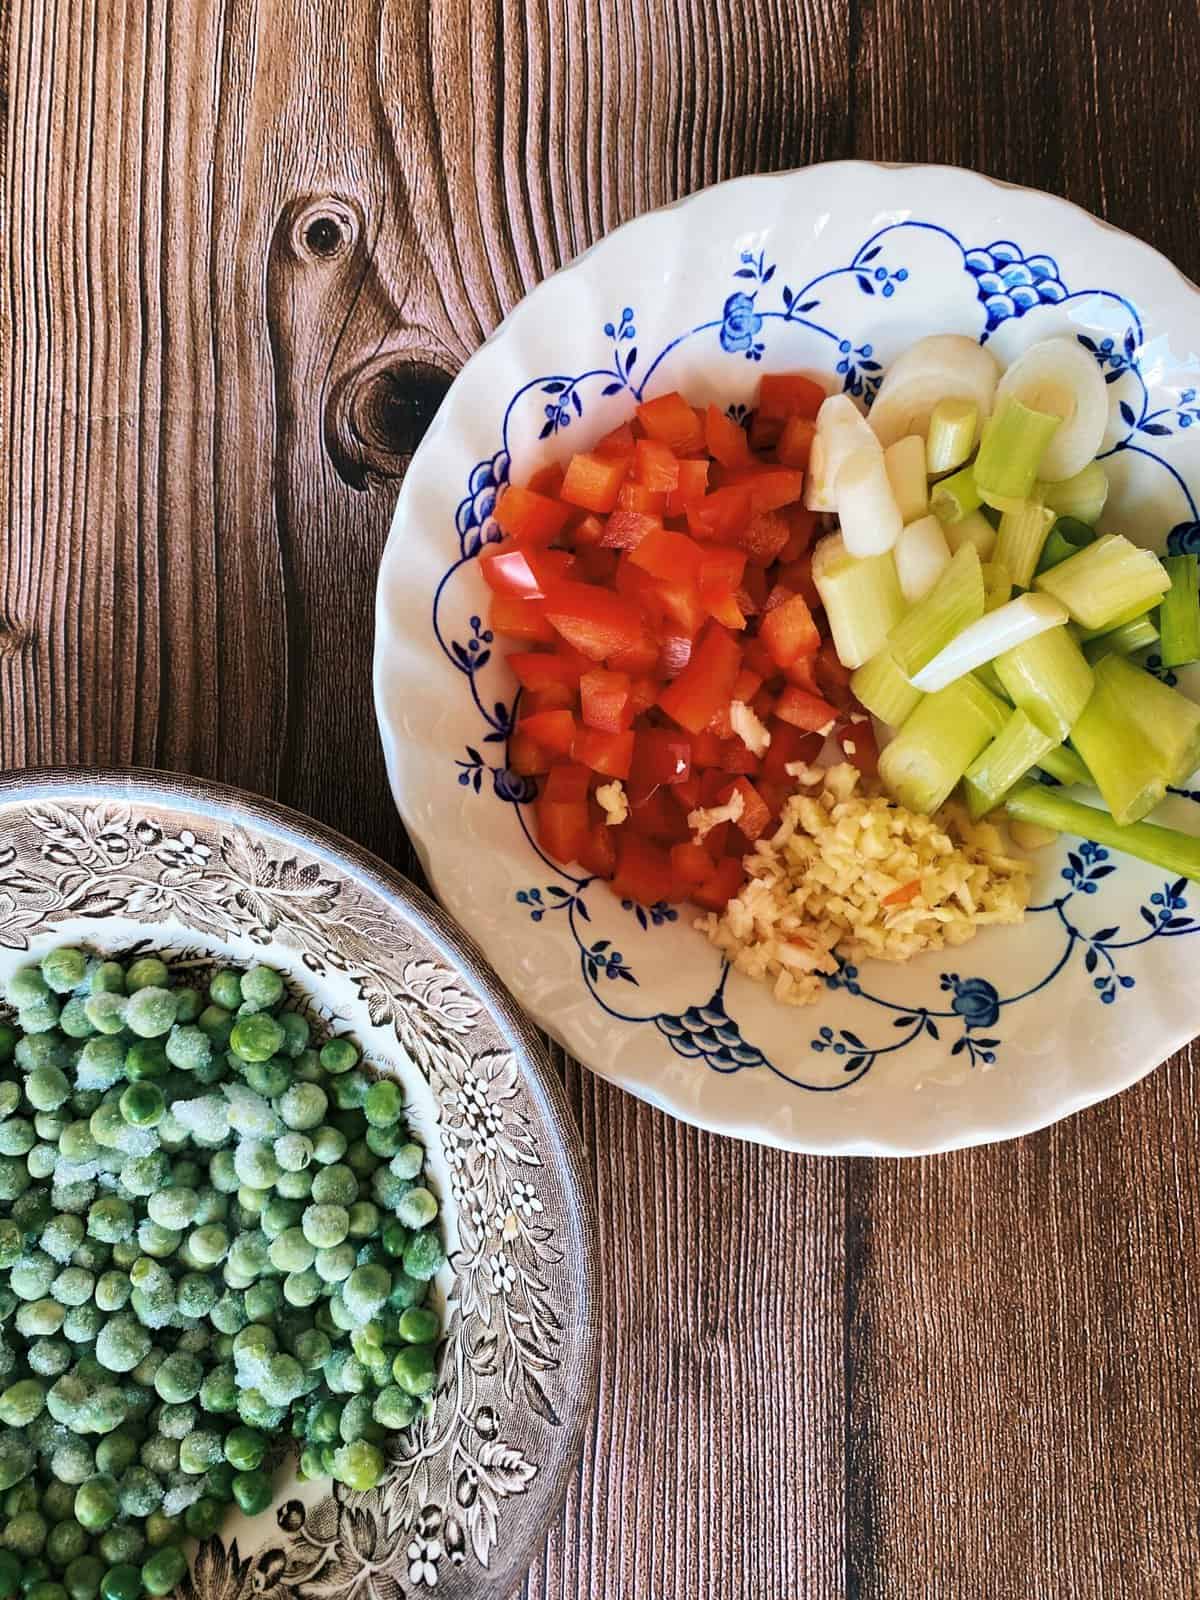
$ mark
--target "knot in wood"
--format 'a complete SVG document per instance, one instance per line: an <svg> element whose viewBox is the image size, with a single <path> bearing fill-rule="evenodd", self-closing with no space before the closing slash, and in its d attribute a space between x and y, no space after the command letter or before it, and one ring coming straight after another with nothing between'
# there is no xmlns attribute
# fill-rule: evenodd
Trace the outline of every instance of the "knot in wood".
<svg viewBox="0 0 1200 1600"><path fill-rule="evenodd" d="M405 360L393 354L380 356L346 380L334 401L330 447L339 468L349 480L362 484L367 476L398 477L430 425L452 381L450 374L423 360Z"/></svg>
<svg viewBox="0 0 1200 1600"><path fill-rule="evenodd" d="M288 236L293 256L302 261L332 261L346 256L354 249L363 233L361 213L355 203L335 196L322 196L293 206L288 222Z"/></svg>

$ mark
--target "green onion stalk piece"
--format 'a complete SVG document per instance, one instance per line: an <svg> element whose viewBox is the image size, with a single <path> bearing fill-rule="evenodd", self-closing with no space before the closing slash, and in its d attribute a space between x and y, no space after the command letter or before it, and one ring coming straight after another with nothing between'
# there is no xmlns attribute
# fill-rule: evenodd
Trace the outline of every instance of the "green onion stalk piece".
<svg viewBox="0 0 1200 1600"><path fill-rule="evenodd" d="M1171 580L1171 588L1164 594L1159 608L1160 654L1163 666L1170 667L1184 665L1200 658L1200 559L1195 554L1164 557L1162 563Z"/></svg>
<svg viewBox="0 0 1200 1600"><path fill-rule="evenodd" d="M879 762L879 775L891 796L912 811L931 815L943 804L966 771L1003 727L1010 714L1007 706L969 674L924 698L882 753Z"/></svg>
<svg viewBox="0 0 1200 1600"><path fill-rule="evenodd" d="M1060 425L1061 418L1028 408L1013 396L1009 396L984 427L980 448L974 466L975 482L982 500L1001 512L1018 510L1032 496L1039 466L1046 449Z"/></svg>
<svg viewBox="0 0 1200 1600"><path fill-rule="evenodd" d="M1060 792L1037 784L1021 784L1011 792L1005 803L1008 814L1015 819L1083 838L1156 865L1173 874L1200 882L1200 839L1168 827L1142 821L1120 826L1107 811L1071 799Z"/></svg>

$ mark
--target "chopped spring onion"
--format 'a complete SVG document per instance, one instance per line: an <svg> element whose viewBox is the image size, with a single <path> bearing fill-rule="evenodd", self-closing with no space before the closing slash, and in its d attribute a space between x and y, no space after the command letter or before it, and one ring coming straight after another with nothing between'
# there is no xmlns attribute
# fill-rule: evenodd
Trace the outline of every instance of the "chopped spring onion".
<svg viewBox="0 0 1200 1600"><path fill-rule="evenodd" d="M1160 756L1168 784L1181 784L1200 766L1200 705L1120 655L1109 655L1096 665L1094 672L1097 688L1102 685L1118 699L1126 716L1138 725Z"/></svg>
<svg viewBox="0 0 1200 1600"><path fill-rule="evenodd" d="M1154 746L1131 713L1120 690L1103 674L1106 665L1121 658L1109 656L1097 666L1094 692L1071 732L1071 743L1086 764L1113 818L1122 825L1140 820L1164 797L1168 780L1162 753Z"/></svg>
<svg viewBox="0 0 1200 1600"><path fill-rule="evenodd" d="M1008 399L1016 399L1030 410L1060 419L1041 461L1041 473L1050 480L1066 480L1083 470L1100 449L1109 419L1109 398L1105 377L1094 357L1074 337L1056 336L1035 343L1008 366L996 390L997 409Z"/></svg>
<svg viewBox="0 0 1200 1600"><path fill-rule="evenodd" d="M1031 584L1044 546L1056 515L1032 498L1014 510L1005 511L1001 518L995 550L996 559L1007 567L1017 587L1028 588Z"/></svg>
<svg viewBox="0 0 1200 1600"><path fill-rule="evenodd" d="M886 788L899 803L916 812L931 814L945 802L958 781L1007 720L1007 707L969 675L921 701L879 757L879 774Z"/></svg>
<svg viewBox="0 0 1200 1600"><path fill-rule="evenodd" d="M1057 482L1039 482L1038 493L1043 502L1061 517L1068 517L1093 526L1101 515L1107 499L1109 486L1106 472L1101 463L1093 460L1073 477Z"/></svg>
<svg viewBox="0 0 1200 1600"><path fill-rule="evenodd" d="M1013 786L1039 763L1056 742L1018 708L1013 711L1001 731L968 768L964 776L965 792L971 817L977 819L994 809Z"/></svg>
<svg viewBox="0 0 1200 1600"><path fill-rule="evenodd" d="M1093 692L1093 674L1078 644L1063 626L1032 638L997 657L994 663L997 674L1009 699L1057 744L1067 738Z"/></svg>
<svg viewBox="0 0 1200 1600"><path fill-rule="evenodd" d="M888 634L888 644L901 670L910 680L966 627L983 616L984 590L979 554L973 545L964 545L956 553L931 590L907 612Z"/></svg>
<svg viewBox="0 0 1200 1600"><path fill-rule="evenodd" d="M976 484L973 466L968 465L949 477L943 479L933 487L930 500L931 509L944 523L951 524L959 523L981 505L981 498Z"/></svg>
<svg viewBox="0 0 1200 1600"><path fill-rule="evenodd" d="M949 397L938 401L931 414L926 445L926 470L930 477L952 472L967 462L974 448L979 416L978 408L971 400Z"/></svg>
<svg viewBox="0 0 1200 1600"><path fill-rule="evenodd" d="M919 520L905 525L893 551L902 594L907 602L913 603L925 595L951 561L951 554L942 525L935 516L927 515Z"/></svg>
<svg viewBox="0 0 1200 1600"><path fill-rule="evenodd" d="M1163 557L1163 565L1171 580L1171 588L1163 597L1159 609L1159 628L1161 636L1161 660L1165 667L1184 665L1200 658L1200 559L1193 554Z"/></svg>
<svg viewBox="0 0 1200 1600"><path fill-rule="evenodd" d="M929 512L928 489L925 464L925 445L920 435L912 434L898 440L885 449L884 456L893 494L905 524L918 520Z"/></svg>
<svg viewBox="0 0 1200 1600"><path fill-rule="evenodd" d="M1085 658L1093 664L1109 653L1129 656L1154 644L1160 636L1148 612L1111 630L1088 640L1083 646Z"/></svg>
<svg viewBox="0 0 1200 1600"><path fill-rule="evenodd" d="M991 558L997 538L997 530L991 521L978 509L970 512L959 521L950 523L942 522L949 548L953 554L965 543L972 543L979 553L982 562Z"/></svg>
<svg viewBox="0 0 1200 1600"><path fill-rule="evenodd" d="M913 688L896 663L890 651L884 647L853 673L850 686L859 703L884 725L895 728L903 724L923 698L921 692Z"/></svg>
<svg viewBox="0 0 1200 1600"><path fill-rule="evenodd" d="M853 557L878 556L892 549L904 525L892 489L882 450L874 443L873 447L855 450L845 457L836 479L835 491L839 524L846 548Z"/></svg>
<svg viewBox="0 0 1200 1600"><path fill-rule="evenodd" d="M804 488L804 503L809 509L830 512L837 510L836 486L841 467L850 455L860 449L879 449L877 437L849 396L839 394L828 396L818 411Z"/></svg>
<svg viewBox="0 0 1200 1600"><path fill-rule="evenodd" d="M1012 595L1013 584L1008 569L996 560L982 563L982 571L985 588L985 615L1009 601Z"/></svg>
<svg viewBox="0 0 1200 1600"><path fill-rule="evenodd" d="M1146 610L1172 583L1160 560L1150 551L1140 548L1121 535L1105 535L1067 560L1037 576L1035 587L1059 600L1085 629L1105 631L1138 614L1137 605Z"/></svg>
<svg viewBox="0 0 1200 1600"><path fill-rule="evenodd" d="M981 419L990 415L1000 370L993 354L970 336L953 335L931 335L917 341L890 365L871 410L871 425L884 447L907 435L918 434L923 438L928 434L931 414L938 403L952 397L973 402Z"/></svg>
<svg viewBox="0 0 1200 1600"><path fill-rule="evenodd" d="M862 665L880 650L903 613L904 603L891 553L859 559L848 552L841 536L834 534L822 539L813 551L812 576L824 608L837 655L843 665L853 669Z"/></svg>
<svg viewBox="0 0 1200 1600"><path fill-rule="evenodd" d="M974 676L994 695L1003 700L1007 698L1005 689L994 669L994 663L988 662L980 665L975 671Z"/></svg>
<svg viewBox="0 0 1200 1600"><path fill-rule="evenodd" d="M1151 863L1172 874L1200 881L1200 839L1168 827L1139 821L1130 825L1121 826L1107 812L1071 799L1057 791L1035 784L1021 784L1007 797L1006 806L1007 813L1018 820L1072 834Z"/></svg>
<svg viewBox="0 0 1200 1600"><path fill-rule="evenodd" d="M1093 784L1093 780L1085 764L1074 750L1065 744L1057 746L1049 751L1039 760L1038 765L1041 770L1063 784Z"/></svg>
<svg viewBox="0 0 1200 1600"><path fill-rule="evenodd" d="M1097 535L1092 527L1072 517L1059 516L1051 530L1042 551L1037 570L1041 572L1060 563L1095 541Z"/></svg>
<svg viewBox="0 0 1200 1600"><path fill-rule="evenodd" d="M981 498L999 511L1014 510L1031 497L1041 461L1060 424L1058 416L1034 410L1011 394L993 415L985 427L974 467L975 482Z"/></svg>
<svg viewBox="0 0 1200 1600"><path fill-rule="evenodd" d="M1153 623L1154 600L1141 599L1132 606L1125 609L1105 627L1088 629L1073 621L1069 627L1081 644L1086 644L1126 625L1146 619Z"/></svg>
<svg viewBox="0 0 1200 1600"><path fill-rule="evenodd" d="M928 693L937 691L979 666L1051 629L1062 628L1068 618L1065 609L1046 596L1022 594L958 632L941 651L919 670L910 674L913 686Z"/></svg>

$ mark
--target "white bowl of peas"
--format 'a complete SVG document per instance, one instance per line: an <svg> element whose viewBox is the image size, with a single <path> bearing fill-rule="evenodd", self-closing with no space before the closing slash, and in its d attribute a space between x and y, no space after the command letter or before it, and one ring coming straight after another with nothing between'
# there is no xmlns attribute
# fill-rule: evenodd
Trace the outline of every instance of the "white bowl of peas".
<svg viewBox="0 0 1200 1600"><path fill-rule="evenodd" d="M290 814L234 792L154 774L15 774L0 782L0 1576L0 1595L40 1600L139 1600L142 1596L227 1594L231 1576L259 1591L352 1588L368 1568L468 1596L517 1578L566 1484L591 1402L595 1355L589 1293L591 1221L577 1141L558 1088L510 1001L429 903L360 851Z"/></svg>

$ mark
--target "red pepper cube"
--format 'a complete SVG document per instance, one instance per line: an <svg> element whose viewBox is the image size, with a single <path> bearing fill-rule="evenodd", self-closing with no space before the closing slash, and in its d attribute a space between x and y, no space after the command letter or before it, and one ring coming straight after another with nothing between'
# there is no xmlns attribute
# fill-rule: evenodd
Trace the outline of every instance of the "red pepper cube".
<svg viewBox="0 0 1200 1600"><path fill-rule="evenodd" d="M547 545L560 535L565 527L570 514L569 509L558 500L515 485L509 485L498 496L493 514L497 524L505 534L523 543Z"/></svg>
<svg viewBox="0 0 1200 1600"><path fill-rule="evenodd" d="M777 560L790 535L787 523L777 512L770 510L759 510L752 513L738 531L732 535L733 542L747 552L749 562L761 566L766 566Z"/></svg>
<svg viewBox="0 0 1200 1600"><path fill-rule="evenodd" d="M667 529L660 525L650 530L629 555L629 561L659 579L691 581L697 580L704 553L703 548L683 533Z"/></svg>
<svg viewBox="0 0 1200 1600"><path fill-rule="evenodd" d="M680 462L671 449L657 439L648 438L636 441L634 452L634 474L638 482L653 493L669 495L678 488L680 475Z"/></svg>
<svg viewBox="0 0 1200 1600"><path fill-rule="evenodd" d="M692 901L702 908L718 913L724 911L729 901L739 893L746 880L746 873L740 859L734 856L722 856L717 863L711 876L706 882L696 887L691 894Z"/></svg>
<svg viewBox="0 0 1200 1600"><path fill-rule="evenodd" d="M599 820L592 820L578 858L581 866L589 873L605 879L610 879L616 871L617 860L615 836L619 830Z"/></svg>
<svg viewBox="0 0 1200 1600"><path fill-rule="evenodd" d="M776 447L777 460L784 466L803 470L808 468L812 446L816 430L815 423L811 420L797 415L786 419Z"/></svg>
<svg viewBox="0 0 1200 1600"><path fill-rule="evenodd" d="M570 753L573 759L607 778L626 779L629 775L635 747L635 736L632 730L613 733L584 727L575 735Z"/></svg>
<svg viewBox="0 0 1200 1600"><path fill-rule="evenodd" d="M578 764L567 763L552 767L542 791L542 798L557 803L586 803L591 779L590 770Z"/></svg>
<svg viewBox="0 0 1200 1600"><path fill-rule="evenodd" d="M602 548L613 548L634 551L646 537L654 531L663 529L662 519L658 515L642 512L617 509L609 516L602 542Z"/></svg>
<svg viewBox="0 0 1200 1600"><path fill-rule="evenodd" d="M822 688L817 679L816 670L817 659L815 655L802 655L784 669L784 676L787 682L805 690L814 696L823 697Z"/></svg>
<svg viewBox="0 0 1200 1600"><path fill-rule="evenodd" d="M648 674L632 676L630 696L631 704L635 717L650 709L656 702L660 686L656 678Z"/></svg>
<svg viewBox="0 0 1200 1600"><path fill-rule="evenodd" d="M863 777L876 777L878 768L879 750L873 725L868 715L864 711L861 721L850 721L839 726L835 736L845 759L859 770Z"/></svg>
<svg viewBox="0 0 1200 1600"><path fill-rule="evenodd" d="M814 654L821 644L820 635L804 597L793 593L779 604L772 607L768 599L768 608L759 626L759 636L777 666L782 669L790 665L800 656Z"/></svg>
<svg viewBox="0 0 1200 1600"><path fill-rule="evenodd" d="M570 532L570 537L577 552L601 546L606 524L598 514L589 512L582 516L574 525Z"/></svg>
<svg viewBox="0 0 1200 1600"><path fill-rule="evenodd" d="M551 463L535 471L530 477L526 486L528 490L535 492L553 500L559 500L564 476L563 469L557 463Z"/></svg>
<svg viewBox="0 0 1200 1600"><path fill-rule="evenodd" d="M622 733L631 726L634 713L630 702L631 680L628 674L594 667L579 678L582 722L589 728L610 733Z"/></svg>
<svg viewBox="0 0 1200 1600"><path fill-rule="evenodd" d="M788 525L790 531L788 541L780 553L779 561L789 563L798 560L807 554L811 547L817 530L818 514L803 506L794 505L784 509L781 513Z"/></svg>
<svg viewBox="0 0 1200 1600"><path fill-rule="evenodd" d="M673 846L670 853L672 872L679 883L690 889L707 881L713 874L713 861L703 846L688 841Z"/></svg>
<svg viewBox="0 0 1200 1600"><path fill-rule="evenodd" d="M590 665L587 659L565 646L563 650L548 650L511 653L506 659L524 689L535 692L554 684L565 685L573 690L577 688L582 674Z"/></svg>
<svg viewBox="0 0 1200 1600"><path fill-rule="evenodd" d="M637 409L638 420L648 437L664 444L677 456L687 456L705 449L705 434L699 415L678 392L672 392L639 405Z"/></svg>
<svg viewBox="0 0 1200 1600"><path fill-rule="evenodd" d="M631 799L629 818L625 826L639 837L652 839L661 844L670 845L689 837L686 821L679 809L669 797L669 788L658 788L635 804Z"/></svg>
<svg viewBox="0 0 1200 1600"><path fill-rule="evenodd" d="M527 600L511 595L493 594L489 609L488 625L491 631L504 637L518 639L530 643L554 643L555 633L545 616L542 602Z"/></svg>
<svg viewBox="0 0 1200 1600"><path fill-rule="evenodd" d="M820 408L827 396L827 391L821 383L801 373L765 374L761 380L757 412L760 417L783 420L797 416L811 420L815 419Z"/></svg>
<svg viewBox="0 0 1200 1600"><path fill-rule="evenodd" d="M623 828L617 843L617 870L612 882L613 892L620 898L629 899L648 906L674 898L676 887L669 854L664 848Z"/></svg>
<svg viewBox="0 0 1200 1600"><path fill-rule="evenodd" d="M732 700L748 704L752 701L762 686L763 679L761 675L743 664L734 683L731 696Z"/></svg>
<svg viewBox="0 0 1200 1600"><path fill-rule="evenodd" d="M717 488L700 500L689 503L685 508L689 531L695 539L711 542L742 544L741 535L750 519L751 509L749 492L743 485Z"/></svg>
<svg viewBox="0 0 1200 1600"><path fill-rule="evenodd" d="M667 511L672 517L686 514L688 506L704 499L708 485L709 463L706 459L686 459L678 461L678 486L668 494Z"/></svg>
<svg viewBox="0 0 1200 1600"><path fill-rule="evenodd" d="M681 633L667 633L661 637L656 671L659 678L664 682L670 682L682 672L690 660L694 642L691 636ZM649 704L654 704L660 686L655 682ZM648 709L647 705L639 709Z"/></svg>
<svg viewBox="0 0 1200 1600"><path fill-rule="evenodd" d="M852 674L840 661L831 640L825 640L817 654L817 675L827 697L840 708L846 709L856 704L850 687Z"/></svg>
<svg viewBox="0 0 1200 1600"><path fill-rule="evenodd" d="M625 423L615 428L596 443L592 453L605 459L613 459L626 460L634 454L635 438L631 423Z"/></svg>
<svg viewBox="0 0 1200 1600"><path fill-rule="evenodd" d="M675 721L692 733L699 733L708 726L716 712L729 704L733 685L741 664L741 649L728 632L715 622L709 622L697 642L688 666L659 696L659 706Z"/></svg>
<svg viewBox="0 0 1200 1600"><path fill-rule="evenodd" d="M604 513L610 512L616 503L618 493L626 474L628 462L624 457L609 458L587 452L574 455L568 466L561 492L563 500L593 512Z"/></svg>
<svg viewBox="0 0 1200 1600"><path fill-rule="evenodd" d="M721 753L721 742L719 736L706 730L699 733L692 733L692 764L694 772L718 766Z"/></svg>
<svg viewBox="0 0 1200 1600"><path fill-rule="evenodd" d="M745 430L717 406L710 403L706 409L704 421L706 447L708 451L722 466L732 468L751 465L753 458Z"/></svg>
<svg viewBox="0 0 1200 1600"><path fill-rule="evenodd" d="M544 781L536 806L539 842L546 853L564 864L579 859L581 850L585 849L590 824L587 799L591 773L582 765L564 764L551 768Z"/></svg>
<svg viewBox="0 0 1200 1600"><path fill-rule="evenodd" d="M743 804L741 815L736 819L736 826L750 842L756 839L767 829L771 815L770 808L748 777L738 776L720 795L718 804L726 803L735 792L741 796Z"/></svg>
<svg viewBox="0 0 1200 1600"><path fill-rule="evenodd" d="M523 776L539 776L548 772L551 765L551 756L520 730L516 729L511 734L508 743L507 765L511 771Z"/></svg>
<svg viewBox="0 0 1200 1600"><path fill-rule="evenodd" d="M838 710L826 701L800 688L790 685L782 691L776 706L776 717L808 732L827 734L838 721Z"/></svg>
<svg viewBox="0 0 1200 1600"><path fill-rule="evenodd" d="M547 709L521 718L518 724L518 730L544 749L556 754L567 755L571 753L577 730L575 718L569 709Z"/></svg>
<svg viewBox="0 0 1200 1600"><path fill-rule="evenodd" d="M577 553L572 575L583 581L611 588L615 581L619 552L614 550L591 547L585 547Z"/></svg>
<svg viewBox="0 0 1200 1600"><path fill-rule="evenodd" d="M732 735L722 743L721 766L726 773L731 773L753 777L761 771L761 759L750 750L738 735Z"/></svg>
<svg viewBox="0 0 1200 1600"><path fill-rule="evenodd" d="M811 554L806 554L795 560L779 566L777 570L778 581L803 596L810 609L815 612L821 608L822 603L812 577L811 566Z"/></svg>
<svg viewBox="0 0 1200 1600"><path fill-rule="evenodd" d="M627 479L622 485L618 495L615 510L620 511L624 510L642 512L660 517L665 514L668 498L666 493L652 491L641 483Z"/></svg>
<svg viewBox="0 0 1200 1600"><path fill-rule="evenodd" d="M619 595L607 590L570 580L553 584L543 606L545 618L549 625L571 645L593 661L603 661L620 651L630 649L643 638L644 626L639 609Z"/></svg>
<svg viewBox="0 0 1200 1600"><path fill-rule="evenodd" d="M565 551L545 550L506 542L498 546L486 547L479 559L480 571L486 583L495 593L515 595L525 599L544 599L547 582L554 578L568 576L575 558Z"/></svg>

